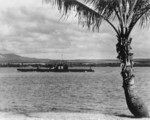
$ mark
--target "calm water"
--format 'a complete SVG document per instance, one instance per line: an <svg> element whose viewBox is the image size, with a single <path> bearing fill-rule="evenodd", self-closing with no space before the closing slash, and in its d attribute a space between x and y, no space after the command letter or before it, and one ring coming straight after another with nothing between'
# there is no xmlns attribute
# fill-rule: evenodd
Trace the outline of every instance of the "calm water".
<svg viewBox="0 0 150 120"><path fill-rule="evenodd" d="M30 112L47 112L51 111L58 112L82 112L114 114L121 115L119 114L124 114L131 115L127 108L125 101L124 93L122 87L122 82L120 74L120 67L100 67L98 68L94 68L96 72L92 73L51 73L53 72L46 73L28 72L24 73L16 71L16 68L0 68L0 111L23 112L27 113ZM136 80L137 88L139 92L150 109L150 68L135 68Z"/></svg>

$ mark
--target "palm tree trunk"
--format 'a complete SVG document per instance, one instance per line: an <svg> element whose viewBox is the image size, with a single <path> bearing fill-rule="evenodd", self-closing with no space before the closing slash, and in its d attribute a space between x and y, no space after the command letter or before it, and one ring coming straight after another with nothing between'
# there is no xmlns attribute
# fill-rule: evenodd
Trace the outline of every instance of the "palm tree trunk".
<svg viewBox="0 0 150 120"><path fill-rule="evenodd" d="M127 37L122 38L124 37L119 38L118 36L118 42L116 46L118 54L118 59L120 60L122 69L121 73L123 80L123 86L125 94L127 105L132 114L136 117L149 117L148 109L147 108L143 101L139 96L137 93L138 93L135 88L134 79L135 78L133 72L133 53L131 53L131 43L132 39Z"/></svg>

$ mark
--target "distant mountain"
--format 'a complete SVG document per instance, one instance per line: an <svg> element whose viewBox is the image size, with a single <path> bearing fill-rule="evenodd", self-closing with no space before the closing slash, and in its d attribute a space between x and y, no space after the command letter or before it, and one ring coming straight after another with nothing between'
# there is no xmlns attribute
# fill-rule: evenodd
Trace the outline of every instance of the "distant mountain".
<svg viewBox="0 0 150 120"><path fill-rule="evenodd" d="M32 58L20 56L12 53L13 54L9 53L11 54L0 54L0 63L47 63L47 62L52 64L55 63L59 63L61 61L63 60L57 60L46 59L42 59ZM82 66L83 65L87 65L102 66L119 66L120 62L119 64L119 60L111 59L77 59L75 60L64 60L62 61L64 61L70 64L78 65ZM150 66L150 59L135 59L134 62L135 62L135 66Z"/></svg>
<svg viewBox="0 0 150 120"><path fill-rule="evenodd" d="M40 59L25 57L24 57L11 53L13 54L10 53L8 54L0 54L0 63L5 63L3 62L8 63L16 63L20 62L18 63L23 62L29 62L27 63L32 62L30 63L34 62L32 63L43 62L47 62L50 60L48 59Z"/></svg>

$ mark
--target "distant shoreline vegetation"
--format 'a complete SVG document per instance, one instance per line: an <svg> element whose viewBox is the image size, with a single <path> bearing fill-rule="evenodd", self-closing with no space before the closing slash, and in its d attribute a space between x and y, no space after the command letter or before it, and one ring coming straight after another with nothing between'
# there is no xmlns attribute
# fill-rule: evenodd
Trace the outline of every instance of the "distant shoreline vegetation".
<svg viewBox="0 0 150 120"><path fill-rule="evenodd" d="M120 65L120 63L119 62L111 63L112 62L108 63L89 63L85 62L87 63L83 62L63 62L65 63L69 66L67 67L119 67ZM57 62L55 63L0 63L0 67L49 67L49 68L54 66L59 63L61 62ZM140 61L134 63L135 68L136 67L150 67L150 62L145 62L141 61L139 62Z"/></svg>
<svg viewBox="0 0 150 120"><path fill-rule="evenodd" d="M37 67L50 67L63 62L67 64L70 67L119 67L120 65L120 61L116 59L82 59L66 60L61 60L45 59L38 59L34 58L24 57L14 54L0 54L0 67L30 67L28 66ZM134 59L134 66L137 67L150 67L150 60L149 58L145 58L141 59L141 58L136 59L138 58Z"/></svg>

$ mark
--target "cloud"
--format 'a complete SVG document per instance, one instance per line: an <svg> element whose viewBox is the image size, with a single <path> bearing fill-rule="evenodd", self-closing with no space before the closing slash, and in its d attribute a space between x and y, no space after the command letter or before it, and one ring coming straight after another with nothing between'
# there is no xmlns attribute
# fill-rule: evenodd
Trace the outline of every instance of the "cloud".
<svg viewBox="0 0 150 120"><path fill-rule="evenodd" d="M3 48L8 51L12 51L19 54L31 55L38 54L52 54L48 57L56 57L53 54L63 52L69 55L66 55L68 59L73 57L74 55L74 58L95 57L93 58L98 57L97 58L101 56L97 51L104 51L105 46L101 44L105 44L109 46L106 41L111 38L110 34L105 32L100 34L98 33L94 33L90 31L83 29L77 25L78 24L73 22L67 23L67 22L63 20L59 21L57 14L58 13L54 14L54 12L47 9L40 8L18 7L16 8L9 8L5 11L3 11L1 17L0 16L2 28L0 29L3 31L0 38L3 43ZM100 43L101 45L98 44Z"/></svg>
<svg viewBox="0 0 150 120"><path fill-rule="evenodd" d="M138 58L150 58L150 46L149 48L150 44L150 36L149 32L150 34L150 29L146 28L142 29L140 27L136 26L137 27L133 30L132 34L133 38L132 45L134 54L135 52L135 57Z"/></svg>
<svg viewBox="0 0 150 120"><path fill-rule="evenodd" d="M14 0L14 2L10 2L10 4L4 3L4 7L0 11L0 30L2 31L0 34L0 40L1 44L0 46L0 50L4 52L12 52L21 55L32 57L48 58L55 59L60 58L61 54L64 54L65 59L75 59L80 58L78 59L92 58L90 59L99 58L116 58L117 55L115 45L117 42L114 31L109 25L104 22L101 27L100 32L93 32L83 27L77 23L77 18L71 17L67 20L61 19L60 21L61 14L57 11L55 7L51 7L48 5L42 4L41 0L32 0L22 1L17 4L18 0ZM133 38L133 44L134 50L136 57L146 56L150 57L148 56L149 52L149 42L147 41L150 37L146 31L139 32L139 28L135 28L132 34ZM1 4L2 0L0 0Z"/></svg>

